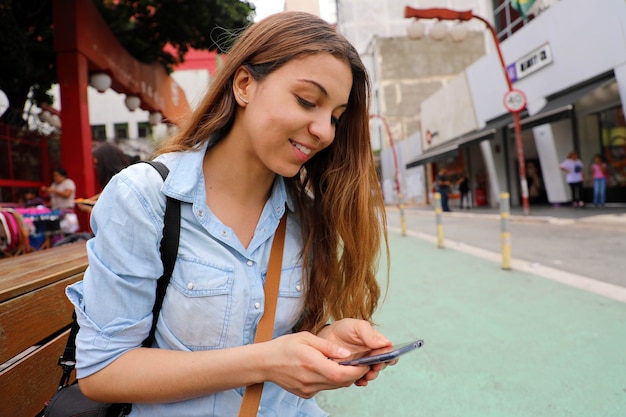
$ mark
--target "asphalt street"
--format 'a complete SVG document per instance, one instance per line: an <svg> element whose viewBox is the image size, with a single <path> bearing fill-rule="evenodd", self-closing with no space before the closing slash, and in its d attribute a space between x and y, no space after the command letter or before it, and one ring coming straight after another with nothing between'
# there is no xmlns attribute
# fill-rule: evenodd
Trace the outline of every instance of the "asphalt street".
<svg viewBox="0 0 626 417"><path fill-rule="evenodd" d="M620 286L626 288L626 208L620 207L605 209L586 208L581 210L568 207L548 208L531 209L531 214L527 217L513 211L509 225L511 239L512 257L518 260L525 261L535 267L544 266ZM497 254L501 254L501 242L500 238L501 224L500 215L497 210L480 208L469 210L455 210L450 213L444 213L442 222L443 226L444 242L450 247L465 245L486 250ZM407 229L423 237L436 236L435 214L431 208L406 208L405 213ZM388 222L391 227L400 227L400 211L391 206L388 211Z"/></svg>

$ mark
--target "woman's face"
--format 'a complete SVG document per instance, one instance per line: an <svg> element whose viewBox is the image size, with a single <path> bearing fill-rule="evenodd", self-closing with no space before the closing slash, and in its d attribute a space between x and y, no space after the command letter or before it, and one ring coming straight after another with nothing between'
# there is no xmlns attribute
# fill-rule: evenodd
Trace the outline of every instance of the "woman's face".
<svg viewBox="0 0 626 417"><path fill-rule="evenodd" d="M54 171L52 175L53 181L58 184L62 183L65 178L65 177L58 172L56 171Z"/></svg>
<svg viewBox="0 0 626 417"><path fill-rule="evenodd" d="M273 72L260 82L251 80L244 93L249 101L240 113L240 121L243 125L242 151L245 157L253 163L257 163L274 173L287 177L292 177L298 173L302 165L334 141L336 124L346 109L352 85L352 75L350 67L346 62L326 53L322 53L293 60Z"/></svg>

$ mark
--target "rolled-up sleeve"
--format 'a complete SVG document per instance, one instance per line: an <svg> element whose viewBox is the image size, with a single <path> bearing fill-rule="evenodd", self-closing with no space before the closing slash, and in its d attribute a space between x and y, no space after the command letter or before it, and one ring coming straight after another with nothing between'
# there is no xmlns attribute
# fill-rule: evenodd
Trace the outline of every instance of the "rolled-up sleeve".
<svg viewBox="0 0 626 417"><path fill-rule="evenodd" d="M161 178L153 168L146 164L137 164L115 176L104 190L93 211L91 222L95 235L87 244L89 266L82 281L67 288L67 296L74 305L80 329L76 339L77 377L82 378L101 370L125 352L139 346L149 333L152 321L152 308L154 304L156 283L163 270L159 252L163 224L164 196L160 193Z"/></svg>

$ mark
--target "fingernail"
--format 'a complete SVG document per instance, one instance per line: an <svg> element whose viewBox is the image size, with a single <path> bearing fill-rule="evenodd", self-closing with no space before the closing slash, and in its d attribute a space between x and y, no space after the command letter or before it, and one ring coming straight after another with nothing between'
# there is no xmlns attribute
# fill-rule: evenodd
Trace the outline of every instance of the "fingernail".
<svg viewBox="0 0 626 417"><path fill-rule="evenodd" d="M339 347L338 352L338 354L342 357L346 357L350 355L351 353L350 351L342 347Z"/></svg>

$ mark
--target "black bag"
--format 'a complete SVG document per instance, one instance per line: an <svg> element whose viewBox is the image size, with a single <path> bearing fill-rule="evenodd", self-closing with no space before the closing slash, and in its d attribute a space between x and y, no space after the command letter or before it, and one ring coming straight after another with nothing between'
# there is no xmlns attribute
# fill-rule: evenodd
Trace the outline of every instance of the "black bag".
<svg viewBox="0 0 626 417"><path fill-rule="evenodd" d="M72 417L76 416L85 417L119 417L126 416L130 411L130 404L117 404L101 403L93 401L85 397L79 389L78 384L75 383L70 385L66 385L60 388L49 402L44 412L44 417Z"/></svg>
<svg viewBox="0 0 626 417"><path fill-rule="evenodd" d="M77 383L69 385L70 375L75 366L75 340L79 327L74 313L72 326L64 353L58 362L63 369L63 374L58 389L51 400L47 402L43 412L43 417L121 417L130 413L131 404L122 404L100 403L89 399L82 394ZM161 257L164 269L163 274L157 281L156 296L153 308L153 317L151 329L148 337L143 341L142 346L148 347L152 345L158 317L174 266L178 248L180 232L180 201L167 196L164 220L163 236L160 245ZM165 180L169 171L164 164L152 161L145 161L156 169Z"/></svg>

